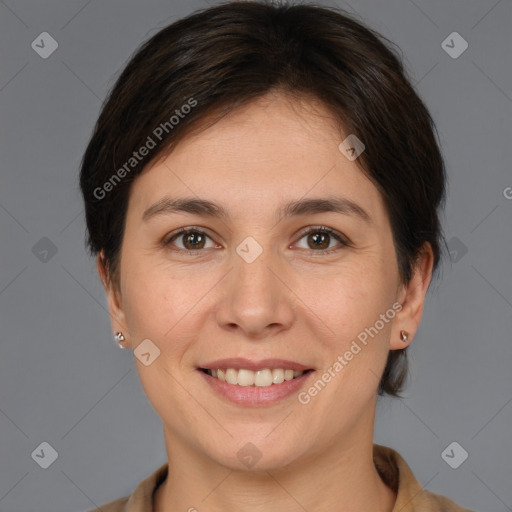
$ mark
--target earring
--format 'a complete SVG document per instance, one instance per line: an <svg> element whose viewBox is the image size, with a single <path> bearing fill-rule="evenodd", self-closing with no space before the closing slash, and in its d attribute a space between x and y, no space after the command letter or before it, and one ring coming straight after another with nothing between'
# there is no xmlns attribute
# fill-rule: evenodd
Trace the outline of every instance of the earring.
<svg viewBox="0 0 512 512"><path fill-rule="evenodd" d="M122 332L115 332L114 334L114 338L117 343L119 347L124 349L128 347L126 347L121 343L125 341L125 338Z"/></svg>
<svg viewBox="0 0 512 512"><path fill-rule="evenodd" d="M400 336L403 342L406 343L408 340L408 335L407 331L401 330L400 332Z"/></svg>

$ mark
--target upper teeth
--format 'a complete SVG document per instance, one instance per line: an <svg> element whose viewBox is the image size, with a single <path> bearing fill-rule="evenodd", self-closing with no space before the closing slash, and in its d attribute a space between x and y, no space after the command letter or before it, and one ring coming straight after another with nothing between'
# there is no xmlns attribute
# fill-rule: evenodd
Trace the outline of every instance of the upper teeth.
<svg viewBox="0 0 512 512"><path fill-rule="evenodd" d="M266 387L275 384L279 384L286 380L288 381L303 374L303 371L296 371L289 369L263 369L255 372L247 369L238 369L229 368L227 369L215 369L207 370L208 374L230 384L244 386L253 386Z"/></svg>

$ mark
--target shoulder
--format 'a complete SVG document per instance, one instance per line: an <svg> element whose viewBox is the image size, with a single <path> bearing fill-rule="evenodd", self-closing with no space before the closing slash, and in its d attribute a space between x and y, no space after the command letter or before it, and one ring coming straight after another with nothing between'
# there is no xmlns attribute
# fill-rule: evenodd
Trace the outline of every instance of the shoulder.
<svg viewBox="0 0 512 512"><path fill-rule="evenodd" d="M98 512L99 509L102 512L145 512L153 510L154 503L153 498L155 492L158 487L166 478L168 470L168 464L166 463L161 466L147 478L139 483L133 493L129 496L117 499L87 512Z"/></svg>
<svg viewBox="0 0 512 512"><path fill-rule="evenodd" d="M374 464L382 479L386 484L398 494L393 512L397 511L406 512L475 512L469 509L464 508L448 498L424 489L415 477L411 469L399 453L388 447L374 444L373 451Z"/></svg>
<svg viewBox="0 0 512 512"><path fill-rule="evenodd" d="M432 492L428 491L422 491L423 499L427 508L425 508L425 511L430 510L435 510L441 512L474 512L474 511L463 507L448 498ZM422 508L417 510L423 510Z"/></svg>

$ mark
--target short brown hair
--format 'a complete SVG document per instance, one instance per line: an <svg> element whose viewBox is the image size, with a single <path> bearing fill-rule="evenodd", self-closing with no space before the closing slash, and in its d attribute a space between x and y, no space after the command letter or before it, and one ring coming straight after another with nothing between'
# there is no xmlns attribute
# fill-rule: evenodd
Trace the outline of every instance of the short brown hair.
<svg viewBox="0 0 512 512"><path fill-rule="evenodd" d="M170 151L181 139L209 119L214 122L234 109L270 92L283 92L297 98L306 97L320 99L346 133L354 134L365 144L365 150L356 161L382 194L390 218L401 281L408 284L416 260L425 242L430 243L434 256L434 271L438 266L443 238L438 212L445 199L445 170L434 124L428 111L406 76L399 54L392 43L344 11L311 4L272 3L260 1L235 1L198 11L166 27L140 46L119 76L103 106L81 164L80 185L84 200L88 235L87 243L92 255L102 251L110 281L118 283L119 258L131 182L151 160ZM407 374L406 350L391 350L379 387L379 393L398 396ZM133 154L148 141L150 136L155 146L135 161ZM154 137L156 127L162 127Z"/></svg>

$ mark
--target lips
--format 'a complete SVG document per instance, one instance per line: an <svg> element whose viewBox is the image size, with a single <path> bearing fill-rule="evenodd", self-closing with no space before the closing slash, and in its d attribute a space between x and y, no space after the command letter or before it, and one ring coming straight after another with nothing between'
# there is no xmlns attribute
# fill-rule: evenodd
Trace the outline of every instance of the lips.
<svg viewBox="0 0 512 512"><path fill-rule="evenodd" d="M257 407L266 407L288 398L297 393L310 382L316 371L299 363L279 359L252 361L245 359L224 359L211 362L196 370L203 382L218 396L238 406ZM225 374L221 368L203 368L218 365L223 366L226 370ZM254 372L251 368L257 368Z"/></svg>
<svg viewBox="0 0 512 512"><path fill-rule="evenodd" d="M275 359L251 360L243 358L227 358L208 362L197 369L206 381L216 392L239 405L268 405L288 396L300 388L315 369L297 362L283 359Z"/></svg>

